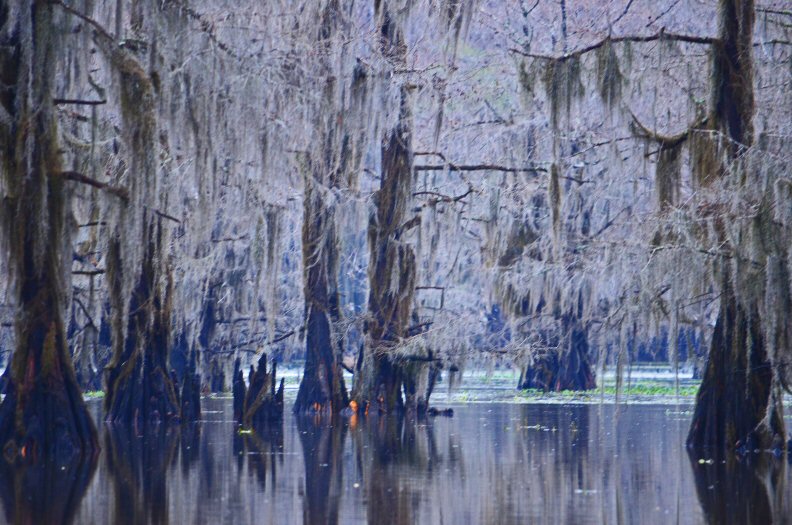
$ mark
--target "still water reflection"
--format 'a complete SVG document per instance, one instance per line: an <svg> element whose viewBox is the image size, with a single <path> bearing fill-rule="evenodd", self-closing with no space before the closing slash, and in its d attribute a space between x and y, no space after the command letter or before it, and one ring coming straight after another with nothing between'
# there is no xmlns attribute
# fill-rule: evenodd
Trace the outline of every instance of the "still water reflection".
<svg viewBox="0 0 792 525"><path fill-rule="evenodd" d="M211 399L205 401L205 421L197 425L173 428L140 439L127 429L103 427L103 450L97 462L11 470L0 460L0 495L6 521L17 523L143 524L222 523L448 523L789 523L792 518L789 465L767 456L747 462L712 463L688 455L683 446L689 419L686 407L655 406L541 405L485 404L455 407L455 417L414 422L392 418L324 420L286 417L285 424L250 434L234 431L231 400Z"/></svg>

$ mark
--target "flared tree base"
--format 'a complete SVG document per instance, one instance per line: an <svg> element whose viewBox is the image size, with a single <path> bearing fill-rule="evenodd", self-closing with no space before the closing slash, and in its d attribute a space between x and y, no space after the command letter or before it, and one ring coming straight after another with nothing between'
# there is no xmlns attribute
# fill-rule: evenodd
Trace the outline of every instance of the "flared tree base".
<svg viewBox="0 0 792 525"><path fill-rule="evenodd" d="M7 385L6 395L0 406L0 442L4 459L9 463L36 463L46 461L61 464L68 464L80 457L92 457L98 454L99 448L96 430L79 391L75 385L68 389L65 385L46 386L40 383L25 391L24 386L18 387L13 382Z"/></svg>
<svg viewBox="0 0 792 525"><path fill-rule="evenodd" d="M781 395L778 386L774 384L774 374L763 337L759 311L755 304L748 312L738 303L733 294L724 293L721 308L716 324L709 357L703 380L697 394L696 405L687 441L688 448L707 450L711 456L722 457L730 451L747 452L772 449L783 451L785 440Z"/></svg>

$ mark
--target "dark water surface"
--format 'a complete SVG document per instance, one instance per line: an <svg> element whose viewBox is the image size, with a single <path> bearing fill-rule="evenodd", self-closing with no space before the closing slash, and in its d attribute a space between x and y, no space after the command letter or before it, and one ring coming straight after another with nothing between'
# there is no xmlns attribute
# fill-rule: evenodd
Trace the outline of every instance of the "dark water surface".
<svg viewBox="0 0 792 525"><path fill-rule="evenodd" d="M102 452L95 465L54 465L47 469L3 471L0 486L4 519L18 523L142 524L343 523L435 523L439 524L510 523L789 523L792 519L790 465L763 454L751 465L730 460L728 464L706 462L707 458L689 457L683 445L690 417L688 406L616 405L471 404L454 407L455 417L413 422L393 418L341 420L337 423L287 416L284 424L260 433L238 434L231 420L232 407L229 399L206 399L203 423L140 438L100 425ZM100 403L90 403L96 414Z"/></svg>

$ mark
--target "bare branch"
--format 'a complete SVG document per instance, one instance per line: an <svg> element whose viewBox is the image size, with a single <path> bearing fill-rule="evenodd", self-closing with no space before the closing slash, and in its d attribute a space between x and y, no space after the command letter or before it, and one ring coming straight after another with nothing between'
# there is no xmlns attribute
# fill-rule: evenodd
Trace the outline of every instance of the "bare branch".
<svg viewBox="0 0 792 525"><path fill-rule="evenodd" d="M461 172L478 171L495 171L515 173L519 173L526 172L530 173L539 172L547 172L547 169L542 167L510 167L492 164L457 165L449 163L438 165L416 165L412 168L416 171L443 171L445 170Z"/></svg>
<svg viewBox="0 0 792 525"><path fill-rule="evenodd" d="M126 188L110 185L74 171L65 171L61 172L55 172L54 175L62 177L67 180L81 183L100 189L116 196L126 203L129 203L129 192Z"/></svg>
<svg viewBox="0 0 792 525"><path fill-rule="evenodd" d="M110 34L104 27L94 20L64 3L60 0L52 0L52 4L59 6L71 14L81 19L90 25L102 36L111 42L115 42L114 38Z"/></svg>
<svg viewBox="0 0 792 525"><path fill-rule="evenodd" d="M641 43L663 40L706 45L710 45L715 44L718 40L717 38L671 33L666 33L664 27L660 31L652 35L639 36L635 35L616 37L607 37L600 41L590 45L562 55L547 55L528 53L515 48L511 48L510 52L531 58L548 60L563 61L573 58L578 58L585 54L603 47L609 43L620 43L624 42Z"/></svg>
<svg viewBox="0 0 792 525"><path fill-rule="evenodd" d="M53 103L57 105L63 105L67 104L78 105L89 105L93 106L106 104L108 100L84 100L78 99L58 98L54 98Z"/></svg>
<svg viewBox="0 0 792 525"><path fill-rule="evenodd" d="M628 110L633 120L632 123L634 132L640 137L646 138L658 142L663 148L672 148L677 146L689 138L692 131L706 125L707 120L706 116L687 128L681 133L674 135L662 135L650 130L640 122L640 121L631 110Z"/></svg>

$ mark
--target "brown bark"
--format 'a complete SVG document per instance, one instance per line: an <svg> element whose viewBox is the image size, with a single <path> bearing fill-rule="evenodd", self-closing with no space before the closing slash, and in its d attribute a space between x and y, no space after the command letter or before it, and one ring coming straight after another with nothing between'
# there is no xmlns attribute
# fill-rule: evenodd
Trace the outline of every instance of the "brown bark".
<svg viewBox="0 0 792 525"><path fill-rule="evenodd" d="M126 335L120 331L120 323L114 327L113 359L106 369L106 383L107 389L105 398L106 420L136 426L139 430L160 422L176 422L182 419L179 398L168 367L170 318L170 284L164 292L157 285L159 277L157 255L160 251L161 232L159 224L153 224L146 243L139 277L129 302ZM108 271L113 274L120 262L117 248L112 247L108 256ZM111 296L120 297L119 283L111 279Z"/></svg>
<svg viewBox="0 0 792 525"><path fill-rule="evenodd" d="M337 413L348 405L348 397L342 374L341 359L341 344L334 328L341 317L338 288L338 251L334 211L328 208L313 179L316 174L311 170L305 175L305 186L303 235L303 261L305 278L306 358L304 373L294 408L295 413L326 410Z"/></svg>
<svg viewBox="0 0 792 525"><path fill-rule="evenodd" d="M160 136L157 129L156 88L152 79L157 71L148 73L135 56L115 43L109 35L99 33L95 41L120 75L120 99L122 122L122 136L127 155L127 162L132 176L128 201L123 206L107 256L107 269L112 315L113 357L106 370L106 391L105 404L107 420L134 426L139 430L161 421L183 420L178 392L169 369L171 297L171 274L164 268L167 260L164 219L172 219L157 210L160 195L156 192L160 145ZM133 283L131 297L124 297L124 283ZM185 387L194 388L192 374L185 374ZM188 418L198 418L194 402ZM140 3L141 10L149 7Z"/></svg>
<svg viewBox="0 0 792 525"><path fill-rule="evenodd" d="M590 390L596 388L595 376L589 353L589 347L586 333L584 328L580 322L566 317L562 323L563 337L558 350L549 350L546 354L535 359L532 366L524 367L517 387L523 389L540 389L546 392L570 390Z"/></svg>
<svg viewBox="0 0 792 525"><path fill-rule="evenodd" d="M240 369L237 373L234 389L234 406L235 418L238 414L237 423L247 428L259 428L270 423L282 421L284 404L284 382L282 378L276 391L276 366L273 360L271 372L267 371L267 355L262 353L257 370L250 366L249 385L245 388Z"/></svg>
<svg viewBox="0 0 792 525"><path fill-rule="evenodd" d="M408 90L403 87L401 95L401 111L398 125L387 133L382 145L382 173L380 189L375 193L374 200L376 208L369 220L368 235L370 255L369 268L369 315L362 358L358 359L353 397L359 410L376 410L386 412L417 408L404 406L401 387L410 381L410 371L391 356L389 350L407 334L415 288L416 265L414 250L404 239L403 226L412 189L412 169L413 161L410 111Z"/></svg>
<svg viewBox="0 0 792 525"><path fill-rule="evenodd" d="M767 352L758 307L754 305L747 308L736 299L729 283L722 293L721 308L716 324L706 370L697 396L694 415L687 441L689 447L709 449L717 456L735 448L748 452L784 445L777 436L784 436L782 405L779 399L775 399L772 362Z"/></svg>
<svg viewBox="0 0 792 525"><path fill-rule="evenodd" d="M10 240L10 262L18 311L15 325L16 343L5 397L0 406L0 441L7 461L19 458L30 461L47 458L67 461L77 455L89 456L98 451L96 432L80 392L67 346L64 319L66 294L65 267L71 260L63 251L66 236L65 217L68 198L60 167L57 124L52 104L52 87L56 61L57 33L52 6L42 1L16 2L15 11L9 12L9 6L0 7L3 22L0 60L3 82L10 87L0 98L0 109L11 118L0 124L1 151L0 167L10 189L2 218Z"/></svg>
<svg viewBox="0 0 792 525"><path fill-rule="evenodd" d="M335 329L342 316L338 282L340 242L336 222L336 204L328 203L327 192L352 186L362 150L356 143L363 142L356 136L361 130L351 129L344 123L349 119L356 127L355 113L366 98L366 76L359 68L355 72L350 91L350 108L336 107L338 86L332 61L325 57L319 64L328 80L324 86L321 106L316 119L316 127L319 131L316 150L311 152L304 168L304 207L302 237L303 256L306 341L306 365L294 409L295 413L326 411L337 413L347 407L349 399L343 377L342 358L342 337ZM343 34L345 15L338 0L331 0L324 7L316 45L330 56L335 39Z"/></svg>
<svg viewBox="0 0 792 525"><path fill-rule="evenodd" d="M713 455L720 456L736 448L747 453L757 449L782 449L785 435L779 378L784 375L774 373L774 367L781 366L768 351L767 335L760 311L769 287L789 287L789 277L784 271L780 283L767 284L768 264L759 272L740 262L739 257L721 260L722 286L721 303L705 373L697 397L694 415L687 441L689 447L709 450ZM754 21L754 0L720 0L720 38L714 45L712 107L709 125L730 139L723 149L706 138L693 142L691 146L700 162L698 179L703 182L731 175L718 159L723 158L734 161L752 144L754 108L752 44ZM779 246L768 204L764 202L759 214L745 225L746 233L755 235L760 245L760 257L785 259L786 246ZM722 245L739 255L744 246L731 246L723 235ZM771 334L775 348L789 343L778 339L778 334ZM737 170L749 169L736 162ZM788 310L788 293L786 304L779 306ZM776 331L786 329L781 325Z"/></svg>

